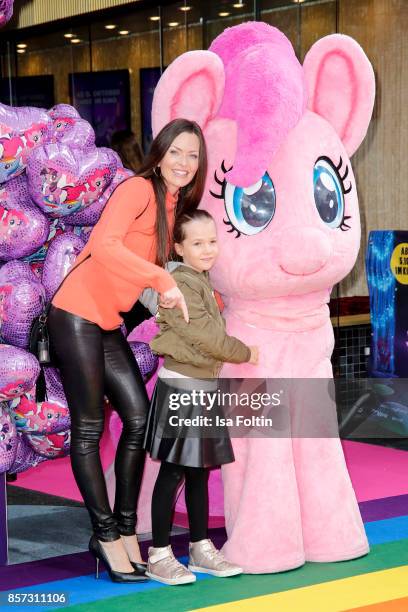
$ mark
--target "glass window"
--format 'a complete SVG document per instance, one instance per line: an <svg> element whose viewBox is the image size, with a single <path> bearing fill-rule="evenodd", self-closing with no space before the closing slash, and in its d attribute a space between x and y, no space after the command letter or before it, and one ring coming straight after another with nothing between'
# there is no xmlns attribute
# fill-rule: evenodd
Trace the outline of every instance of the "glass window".
<svg viewBox="0 0 408 612"><path fill-rule="evenodd" d="M184 51L208 48L213 40L226 28L257 18L279 28L288 36L301 60L315 40L336 30L336 0L330 0L257 0L220 0L214 3L203 0L179 0L175 2L151 3L149 8L139 8L138 3L112 10L107 13L92 14L74 18L61 29L61 25L52 23L30 30L29 36L22 30L5 30L1 44L1 74L0 100L6 104L48 107L58 103L72 103L84 118L91 122L96 132L98 145L109 145L114 131L131 130L146 151L151 138L150 114L153 91L163 69Z"/></svg>
<svg viewBox="0 0 408 612"><path fill-rule="evenodd" d="M118 112L128 116L117 117L115 131L132 130L139 142L144 141L145 148L149 145L150 116L149 103L151 99L154 87L160 75L161 55L159 8L154 8L149 10L140 10L114 18L94 22L91 27L92 52L92 69L98 76L94 78L98 91L106 91L105 100L116 97L118 105Z"/></svg>

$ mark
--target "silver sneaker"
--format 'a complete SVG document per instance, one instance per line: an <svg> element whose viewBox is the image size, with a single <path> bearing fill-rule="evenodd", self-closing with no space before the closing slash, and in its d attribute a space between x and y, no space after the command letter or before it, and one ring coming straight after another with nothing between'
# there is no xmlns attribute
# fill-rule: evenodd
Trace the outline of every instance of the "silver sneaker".
<svg viewBox="0 0 408 612"><path fill-rule="evenodd" d="M191 583L196 581L196 577L182 564L176 559L170 545L166 547L158 548L150 547L148 553L148 559L146 575L152 579L168 585L179 585Z"/></svg>
<svg viewBox="0 0 408 612"><path fill-rule="evenodd" d="M244 569L227 561L221 552L215 548L214 544L209 539L205 539L198 542L190 543L189 550L189 558L188 569L193 572L198 572L207 573L219 577L231 577L242 573Z"/></svg>

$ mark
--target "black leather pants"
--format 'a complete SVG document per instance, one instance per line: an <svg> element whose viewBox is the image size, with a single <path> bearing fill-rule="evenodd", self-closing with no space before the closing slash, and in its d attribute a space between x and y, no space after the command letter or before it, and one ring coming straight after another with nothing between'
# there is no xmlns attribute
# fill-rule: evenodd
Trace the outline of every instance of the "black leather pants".
<svg viewBox="0 0 408 612"><path fill-rule="evenodd" d="M141 374L129 345L119 329L112 331L104 331L97 325L82 318L52 306L49 314L48 325L52 349L59 367L71 417L71 464L76 481L90 515L95 535L103 542L118 539L120 535L135 535L136 507L144 467L145 453L143 443L149 402ZM115 459L116 492L113 514L110 507L99 452L99 444L104 428L104 394L108 397L124 424Z"/></svg>

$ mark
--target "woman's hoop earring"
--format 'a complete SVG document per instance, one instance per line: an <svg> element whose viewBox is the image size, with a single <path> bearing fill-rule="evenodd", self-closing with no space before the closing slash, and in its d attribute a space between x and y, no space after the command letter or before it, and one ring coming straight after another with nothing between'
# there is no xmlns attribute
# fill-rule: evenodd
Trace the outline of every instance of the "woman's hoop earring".
<svg viewBox="0 0 408 612"><path fill-rule="evenodd" d="M154 174L159 178L161 175L161 171L159 166L156 166L153 170Z"/></svg>

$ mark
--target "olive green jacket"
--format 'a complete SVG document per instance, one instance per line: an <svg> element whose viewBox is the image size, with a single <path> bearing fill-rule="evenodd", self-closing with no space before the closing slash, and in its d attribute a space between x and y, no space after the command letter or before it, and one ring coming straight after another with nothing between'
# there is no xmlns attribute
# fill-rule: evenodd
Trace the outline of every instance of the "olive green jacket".
<svg viewBox="0 0 408 612"><path fill-rule="evenodd" d="M209 281L208 272L201 273L186 265L181 265L171 273L185 298L189 314L189 323L185 322L181 309L177 307L171 309L159 308L157 319L161 331L150 343L150 347L154 352L165 356L164 367L189 377L198 378L212 378L217 377L223 362L241 363L248 362L250 358L250 349L238 339L227 334L225 328L225 322L221 314Z"/></svg>

